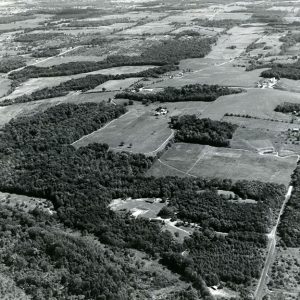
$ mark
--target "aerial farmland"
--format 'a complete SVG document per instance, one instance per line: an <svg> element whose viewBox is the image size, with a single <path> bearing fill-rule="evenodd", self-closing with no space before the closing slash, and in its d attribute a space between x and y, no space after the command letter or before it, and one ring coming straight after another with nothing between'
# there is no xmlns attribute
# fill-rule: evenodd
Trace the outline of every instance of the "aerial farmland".
<svg viewBox="0 0 300 300"><path fill-rule="evenodd" d="M222 300L226 299L259 300L300 299L300 210L299 206L300 188L300 1L236 0L66 0L3 0L0 4L0 271L0 299L173 300Z"/></svg>

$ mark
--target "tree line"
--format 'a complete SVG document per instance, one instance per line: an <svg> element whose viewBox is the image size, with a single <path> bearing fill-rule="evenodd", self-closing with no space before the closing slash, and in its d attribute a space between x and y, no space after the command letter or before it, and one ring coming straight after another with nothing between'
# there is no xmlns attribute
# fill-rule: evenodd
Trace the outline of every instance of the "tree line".
<svg viewBox="0 0 300 300"><path fill-rule="evenodd" d="M115 95L116 98L123 98L141 102L174 102L197 101L210 102L215 101L218 97L226 95L235 94L242 92L241 89L236 89L224 87L218 85L194 84L192 85L187 85L180 88L171 87L167 87L160 91L156 93L148 93L128 91L121 92Z"/></svg>
<svg viewBox="0 0 300 300"><path fill-rule="evenodd" d="M170 65L167 65L159 67L153 68L143 71L136 73L123 74L115 75L104 75L100 74L92 75L88 75L82 78L72 79L61 83L57 86L52 87L48 87L35 91L29 95L24 95L17 97L13 99L8 98L3 100L0 104L0 106L5 106L10 105L16 103L22 103L45 99L63 96L67 95L71 91L80 91L84 92L94 88L100 85L109 80L117 80L129 78L134 77L151 77L155 78L164 73L170 71L176 70L178 66Z"/></svg>

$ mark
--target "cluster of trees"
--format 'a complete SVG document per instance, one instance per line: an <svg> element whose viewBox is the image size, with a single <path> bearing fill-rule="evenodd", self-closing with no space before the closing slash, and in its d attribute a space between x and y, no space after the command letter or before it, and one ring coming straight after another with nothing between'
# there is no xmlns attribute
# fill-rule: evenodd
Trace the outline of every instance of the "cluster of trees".
<svg viewBox="0 0 300 300"><path fill-rule="evenodd" d="M13 120L3 127L0 139L0 190L48 199L53 203L60 222L71 228L94 234L100 241L117 249L132 248L140 250L156 257L162 257L165 264L172 269L177 265L169 262L173 256L179 266L177 271L193 284L206 300L210 297L202 277L212 285L218 279L235 283L248 282L249 278L256 277L260 251L265 245L263 239L257 232L264 232L269 220L270 213L262 209L267 203L270 211L282 195L284 188L278 185L255 182L241 182L233 184L230 180L168 177L164 178L145 177L145 173L156 159L139 154L114 153L104 144L94 144L77 149L69 145L82 135L90 133L111 119L117 117L124 112L124 107L101 104L85 104L80 105L68 104L61 104L42 113ZM240 224L244 230L252 233L232 233L223 240L210 230L209 239L198 238L199 233L195 234L182 245L177 243L170 232L161 230L160 225L141 218L132 218L126 213L116 213L110 210L108 204L114 199L128 197L136 198L155 197L168 198L171 206L183 208L182 219L195 220L202 225L212 228L223 230L225 225L236 232ZM64 248L60 243L56 246L43 246L45 242L37 230L29 240L29 248L33 251L41 246L35 244L37 240L41 241L43 249L50 249L46 259L50 262L52 253L58 263L49 270L58 271L68 262L75 267L69 266L71 279L63 280L62 285L70 283L70 294L91 293L88 297L92 299L97 291L107 289L107 293L115 292L111 298L107 295L107 299L117 299L122 285L116 286L123 278L116 268L116 276L110 284L95 271L96 277L101 278L93 290L93 275L90 283L84 280L87 271L85 258L73 259L72 246L67 240L63 242L70 250ZM261 200L257 208L244 204L251 212L246 215L240 206L222 203L214 191L207 191L201 200L201 194L197 194L198 190L213 189L235 190L240 196ZM24 288L35 285L36 281L17 281L18 285ZM110 280L113 271L107 271L105 261L101 270ZM186 259L192 262L184 266L185 259L180 253L187 249L189 253ZM53 294L52 287L58 287L55 281L47 290ZM237 207L243 211L240 215L240 221L237 220ZM248 225L242 225L243 219L249 220ZM23 256L22 249L26 248L23 243L19 253ZM189 213L188 206L194 207L194 211ZM214 205L218 205L219 215L215 211ZM64 254L69 258L60 259ZM198 213L197 219L192 213ZM73 274L83 274L78 277ZM243 266L242 270L236 266ZM25 267L30 269L30 264ZM195 204L196 198L199 203ZM38 290L42 289L39 284Z"/></svg>
<svg viewBox="0 0 300 300"><path fill-rule="evenodd" d="M72 79L50 88L45 88L36 91L29 95L25 95L12 99L6 99L1 102L0 106L4 106L9 105L16 103L21 103L34 101L44 99L57 97L66 95L71 91L80 91L84 92L88 90L92 89L105 82L109 80L118 79L123 79L133 77L152 77L156 78L160 75L168 71L176 70L178 66L170 65L164 65L164 66L153 68L143 71L137 73L133 73L117 75L104 75L100 74L92 75L88 75L84 77L76 79Z"/></svg>
<svg viewBox="0 0 300 300"><path fill-rule="evenodd" d="M267 195L264 201L259 201L256 203L244 203L227 201L215 190L206 190L206 191L199 193L191 191L180 191L175 193L169 201L167 209L174 214L167 216L187 222L198 224L202 228L208 229L210 228L216 231L227 233L230 231L243 231L263 233L267 233L273 224L277 210L282 202L284 196L283 193L278 193L275 197ZM239 185L243 184L241 181ZM273 186L275 189L277 186Z"/></svg>
<svg viewBox="0 0 300 300"><path fill-rule="evenodd" d="M238 126L230 123L218 121L214 121L208 118L200 119L195 115L185 115L183 116L176 116L171 118L170 124L171 128L175 129L176 131L175 137L176 141L209 145L220 147L228 147L230 144L229 140L231 139L234 133Z"/></svg>
<svg viewBox="0 0 300 300"><path fill-rule="evenodd" d="M208 102L215 101L218 97L226 95L241 93L243 91L240 89L235 89L221 86L217 85L197 84L187 85L180 88L170 87L164 88L164 90L156 93L147 93L147 94L140 92L127 92L129 91L118 93L115 98L123 98L137 101L146 102L170 102L193 101L201 101Z"/></svg>
<svg viewBox="0 0 300 300"><path fill-rule="evenodd" d="M289 113L293 113L294 111L299 112L300 110L300 105L299 103L295 103L285 102L283 104L279 104L275 109L276 112Z"/></svg>
<svg viewBox="0 0 300 300"><path fill-rule="evenodd" d="M300 34L298 33L287 32L289 33L278 40L283 43L282 44L280 47L281 51L281 54L285 54L288 49L293 46L300 42Z"/></svg>
<svg viewBox="0 0 300 300"><path fill-rule="evenodd" d="M38 42L44 40L50 40L65 35L64 33L50 32L44 32L42 33L28 33L17 35L14 40L15 42L26 43L31 43Z"/></svg>
<svg viewBox="0 0 300 300"><path fill-rule="evenodd" d="M25 59L20 56L14 56L12 57L5 57L0 60L0 73L6 73L11 71L25 66L26 64L26 63Z"/></svg>
<svg viewBox="0 0 300 300"><path fill-rule="evenodd" d="M300 61L298 60L297 62L290 64L274 64L271 69L263 71L261 74L262 77L267 78L272 78L274 77L278 79L283 78L285 78L295 80L299 80L300 78Z"/></svg>
<svg viewBox="0 0 300 300"><path fill-rule="evenodd" d="M37 58L50 57L57 56L60 52L60 50L56 48L46 48L48 49L38 50L33 52L32 55L32 56Z"/></svg>
<svg viewBox="0 0 300 300"><path fill-rule="evenodd" d="M191 37L187 39L174 39L166 40L157 44L151 46L141 54L141 57L145 59L152 59L164 62L167 64L173 63L178 64L180 60L190 58L199 58L203 57L208 54L211 50L211 45L217 40L214 38Z"/></svg>

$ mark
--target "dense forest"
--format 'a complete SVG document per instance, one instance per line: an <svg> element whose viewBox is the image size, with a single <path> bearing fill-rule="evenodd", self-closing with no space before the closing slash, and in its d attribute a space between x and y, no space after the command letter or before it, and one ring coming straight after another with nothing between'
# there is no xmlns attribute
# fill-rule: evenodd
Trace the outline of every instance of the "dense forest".
<svg viewBox="0 0 300 300"><path fill-rule="evenodd" d="M228 147L230 144L230 140L238 126L237 125L225 122L215 121L208 119L200 119L195 115L185 115L180 117L176 116L171 118L170 124L171 128L176 129L175 140L179 142L195 143L221 147Z"/></svg>
<svg viewBox="0 0 300 300"><path fill-rule="evenodd" d="M0 73L5 73L9 72L18 68L24 67L26 64L25 60L23 57L19 56L12 56L14 57L10 57L2 58L0 61Z"/></svg>
<svg viewBox="0 0 300 300"><path fill-rule="evenodd" d="M37 300L48 299L99 299L123 300L136 298L145 299L151 299L151 289L157 290L173 284L174 279L166 278L165 274L160 274L159 270L151 272L143 267L143 262L135 259L133 255L127 250L118 249L101 244L91 236L68 232L59 223L56 217L36 209L29 214L17 209L1 206L0 214L1 242L0 263L5 265L7 274L11 276L18 286L23 289L26 294ZM185 299L198 300L198 293L192 288L178 292L188 296ZM0 296L2 295L0 287Z"/></svg>
<svg viewBox="0 0 300 300"><path fill-rule="evenodd" d="M292 177L292 181L293 189L291 197L287 204L278 229L281 238L281 242L288 247L300 247L300 204L299 200L300 194L300 168L299 163Z"/></svg>
<svg viewBox="0 0 300 300"><path fill-rule="evenodd" d="M169 102L192 101L199 101L210 102L215 101L218 97L226 95L235 94L242 92L242 89L236 89L219 86L219 85L194 84L192 85L186 85L181 88L167 87L161 91L156 93L152 93L132 92L130 91L118 93L115 98L123 98L137 101L146 102Z"/></svg>
<svg viewBox="0 0 300 300"><path fill-rule="evenodd" d="M279 104L275 109L276 112L288 113L299 112L300 110L300 104L298 103L284 102L283 104Z"/></svg>
<svg viewBox="0 0 300 300"><path fill-rule="evenodd" d="M297 63L287 64L277 64L273 65L271 69L261 72L261 76L265 78L272 78L274 77L278 79L283 78L285 78L295 80L299 80L300 78L300 61L295 62Z"/></svg>
<svg viewBox="0 0 300 300"><path fill-rule="evenodd" d="M190 191L175 193L171 199L167 208L170 212L174 212L172 218L181 220L186 222L195 223L201 226L201 228L210 228L216 231L227 233L234 230L263 233L267 233L272 226L275 218L275 214L282 203L282 194L280 191L274 198L269 196L263 201L259 201L256 203L251 203L245 204L237 202L225 201L223 197L213 190L208 190L201 193L189 192Z"/></svg>
<svg viewBox="0 0 300 300"><path fill-rule="evenodd" d="M166 65L159 67L153 68L143 71L137 73L133 73L118 75L104 75L100 74L92 75L88 75L84 77L70 80L63 82L57 86L44 88L36 91L29 95L25 95L12 99L7 98L0 103L0 106L4 106L9 105L16 103L22 103L45 99L68 95L67 94L71 91L80 91L84 92L88 90L92 89L105 82L109 80L113 80L129 78L134 77L157 77L162 74L169 71L176 70L178 66L170 65Z"/></svg>
<svg viewBox="0 0 300 300"><path fill-rule="evenodd" d="M114 153L104 144L94 144L77 149L70 145L82 135L87 134L102 126L106 122L124 113L124 107L105 104L92 104L87 103L79 105L63 104L53 107L42 113L13 120L3 127L0 137L1 142L0 155L0 190L48 199L54 204L58 220L68 227L95 235L101 242L117 249L131 248L141 250L156 258L160 257L165 265L179 273L197 289L205 299L211 299L205 283L214 284L222 281L232 285L249 282L250 278L258 276L265 246L265 242L262 234L272 221L272 217L284 196L285 190L284 186L254 182L241 181L233 184L230 180L174 177L158 178L143 176L157 158L147 157L140 154ZM169 200L171 206L182 208L181 217L186 220L194 220L207 229L205 233L195 233L182 244L178 243L173 235L167 231L162 231L160 225L141 218L132 218L126 213L116 213L110 210L108 204L114 199L127 197L137 198L148 197L158 197ZM59 264L49 268L55 273L69 262L65 280L69 280L71 286L65 292L69 295L82 293L83 288L88 292L91 299L98 299L92 295L97 292L90 287L95 277L84 280L86 269L90 262L80 258L74 258L79 264L73 262L73 257L85 252L89 255L90 249L79 249L72 255L73 241L63 237L61 243L70 246L70 251L59 245L45 255L45 267L53 254L59 262L59 257L68 256ZM122 284L116 288L123 275L118 267L114 279L106 278L98 282L95 289L102 291L106 288L103 299L117 299L118 293L122 291ZM251 198L259 201L256 208L244 203L238 204L222 203L213 189L220 189L232 191L245 198ZM31 249L48 249L47 242L36 229L27 245ZM51 286L47 286L47 292L33 280L29 279L29 283L17 279L17 284L25 289L28 287L31 294L42 292L53 293ZM244 206L253 213L247 215L248 225L243 227L243 234L236 231L239 224L236 216L238 210L245 211ZM220 237L214 233L213 229L232 230L227 237ZM25 245L21 244L21 249L17 248L17 253L26 260ZM184 260L180 253L187 249L189 254ZM4 256L4 262L9 266L11 256ZM197 191L209 189L203 197ZM218 205L220 210L218 216L213 205ZM217 256L221 257L218 263L212 258ZM81 279L73 275L76 273L82 274ZM201 206L194 205L201 198ZM192 213L189 209L189 205L195 209ZM74 280L70 277L81 284L74 286ZM203 240L201 234L209 235ZM104 262L102 271L108 266ZM250 257L247 252L256 254ZM236 270L249 270L244 273ZM125 279L124 284L130 284ZM219 219L221 225L216 224Z"/></svg>

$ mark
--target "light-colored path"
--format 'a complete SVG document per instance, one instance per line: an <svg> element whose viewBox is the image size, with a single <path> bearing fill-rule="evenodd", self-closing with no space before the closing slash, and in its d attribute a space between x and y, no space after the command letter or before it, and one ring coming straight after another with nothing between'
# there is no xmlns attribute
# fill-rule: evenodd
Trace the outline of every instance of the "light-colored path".
<svg viewBox="0 0 300 300"><path fill-rule="evenodd" d="M257 300L261 300L264 295L264 292L266 284L266 280L268 272L273 260L275 254L276 244L276 235L278 226L280 222L281 217L284 211L285 207L291 196L291 195L293 188L292 186L289 186L288 190L280 210L276 223L273 228L272 230L268 235L269 243L267 252L267 256L265 262L261 275L259 279L257 287L254 293L254 299Z"/></svg>

